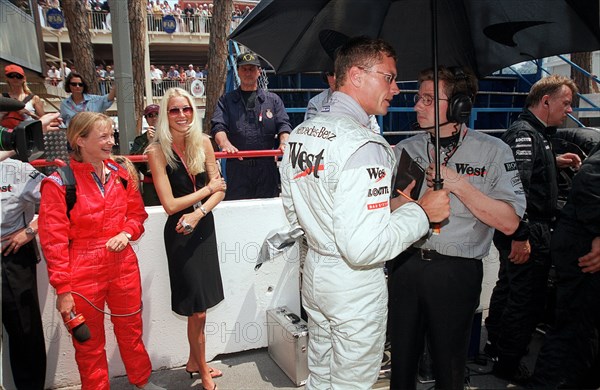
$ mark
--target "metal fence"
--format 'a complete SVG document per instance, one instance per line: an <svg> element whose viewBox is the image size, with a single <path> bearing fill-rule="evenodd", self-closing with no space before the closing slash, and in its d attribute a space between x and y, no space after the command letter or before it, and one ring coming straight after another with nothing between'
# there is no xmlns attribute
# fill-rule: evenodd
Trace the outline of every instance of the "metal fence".
<svg viewBox="0 0 600 390"><path fill-rule="evenodd" d="M201 15L180 15L170 14L175 20L176 25L174 33L187 33L210 34L211 16ZM89 29L104 31L111 31L111 13L102 11L87 11ZM157 14L147 13L147 28L149 32L165 32L163 24L163 14ZM48 8L39 6L42 26L47 27L46 14ZM231 30L235 29L242 21L242 17L233 17L231 23Z"/></svg>

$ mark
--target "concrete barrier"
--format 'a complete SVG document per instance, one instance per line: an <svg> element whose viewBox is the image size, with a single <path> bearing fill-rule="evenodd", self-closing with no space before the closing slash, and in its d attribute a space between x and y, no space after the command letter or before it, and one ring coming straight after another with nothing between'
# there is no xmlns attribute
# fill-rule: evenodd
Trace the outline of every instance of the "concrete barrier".
<svg viewBox="0 0 600 390"><path fill-rule="evenodd" d="M267 346L266 310L275 307L285 305L299 314L299 254L297 249L292 249L285 258L281 257L276 261L266 263L257 271L253 271L262 242L269 232L287 224L280 198L223 202L214 210L220 264L226 300L208 311L206 328L207 340L206 353L208 361L218 355L259 348ZM140 240L132 244L138 254L143 290L143 301L144 341L155 369L179 367L186 363L189 351L186 333L186 318L174 314L170 308L170 293L168 271L163 238L163 231L166 215L162 207L147 207L149 217L145 224L146 231ZM48 283L45 263L43 259L38 266L38 282L48 357L46 387L62 387L79 384L79 378L71 339L55 306L56 295L54 290ZM110 320L107 315L105 322L106 334L106 348L111 378L125 374ZM496 279L498 266L497 253L492 246L491 254L484 262L484 278L481 309L487 309L492 288ZM14 389L10 369L8 354L8 336L3 339L2 364L2 374L3 384L6 389Z"/></svg>

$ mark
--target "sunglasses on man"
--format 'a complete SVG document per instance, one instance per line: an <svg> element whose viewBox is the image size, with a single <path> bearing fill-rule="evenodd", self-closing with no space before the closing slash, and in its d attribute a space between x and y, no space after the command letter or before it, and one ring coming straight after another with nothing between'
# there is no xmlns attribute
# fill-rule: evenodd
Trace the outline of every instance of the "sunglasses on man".
<svg viewBox="0 0 600 390"><path fill-rule="evenodd" d="M20 74L16 73L11 73L6 75L7 78L16 79L22 79L25 77Z"/></svg>

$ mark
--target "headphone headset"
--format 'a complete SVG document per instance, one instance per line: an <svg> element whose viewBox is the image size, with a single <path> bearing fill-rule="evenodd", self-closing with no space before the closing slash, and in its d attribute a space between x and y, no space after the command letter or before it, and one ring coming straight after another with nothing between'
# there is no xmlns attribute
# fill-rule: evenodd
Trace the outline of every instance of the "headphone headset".
<svg viewBox="0 0 600 390"><path fill-rule="evenodd" d="M449 101L446 115L448 122L463 123L467 123L469 119L473 105L473 95L468 81L468 77L460 67L452 67L448 69L453 73L454 78L453 91ZM456 86L461 80L464 82L466 88L466 92L455 93Z"/></svg>

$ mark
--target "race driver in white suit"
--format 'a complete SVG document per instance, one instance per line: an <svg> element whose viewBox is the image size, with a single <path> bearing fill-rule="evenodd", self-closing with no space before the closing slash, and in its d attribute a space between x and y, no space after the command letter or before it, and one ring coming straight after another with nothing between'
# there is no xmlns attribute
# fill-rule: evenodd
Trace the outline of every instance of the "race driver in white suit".
<svg viewBox="0 0 600 390"><path fill-rule="evenodd" d="M446 190L428 192L418 203L390 198L392 174L395 158L389 144L379 135L369 130L369 115L385 115L393 97L400 92L396 84L396 56L392 47L383 41L361 37L351 39L340 48L335 61L336 89L328 106L313 118L302 123L291 133L281 166L282 196L287 218L293 226L299 225L305 233L309 248L305 263L302 290L303 304L309 318L309 346L308 354L310 374L306 384L306 389L370 389L377 379L385 340L387 312L387 291L382 264L428 233L430 223L444 220L449 214L449 199Z"/></svg>

